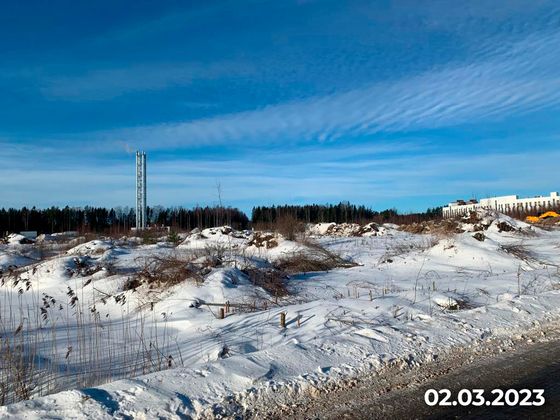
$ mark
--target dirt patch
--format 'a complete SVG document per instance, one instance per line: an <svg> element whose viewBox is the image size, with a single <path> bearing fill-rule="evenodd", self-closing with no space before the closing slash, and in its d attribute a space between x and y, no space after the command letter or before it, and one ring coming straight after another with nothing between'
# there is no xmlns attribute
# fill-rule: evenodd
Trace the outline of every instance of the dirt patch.
<svg viewBox="0 0 560 420"><path fill-rule="evenodd" d="M426 234L431 233L440 236L447 236L455 234L465 232L461 229L459 221L455 219L442 219L444 220L433 221L429 221L417 223L413 223L408 225L401 225L400 230L405 232L417 234Z"/></svg>
<svg viewBox="0 0 560 420"><path fill-rule="evenodd" d="M509 232L516 231L517 229L508 223L504 221L503 221L496 223L496 227L497 227L499 232Z"/></svg>
<svg viewBox="0 0 560 420"><path fill-rule="evenodd" d="M278 246L278 237L274 233L266 232L254 232L253 236L248 242L248 246L254 246L258 248L264 248L269 249L274 248Z"/></svg>
<svg viewBox="0 0 560 420"><path fill-rule="evenodd" d="M474 234L473 237L475 239L478 241L483 242L486 238L486 237L483 232L478 232Z"/></svg>

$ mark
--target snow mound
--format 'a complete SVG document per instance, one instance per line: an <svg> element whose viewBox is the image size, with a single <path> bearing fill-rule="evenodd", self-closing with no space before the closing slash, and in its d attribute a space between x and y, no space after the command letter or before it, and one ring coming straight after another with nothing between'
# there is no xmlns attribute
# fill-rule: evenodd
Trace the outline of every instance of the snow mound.
<svg viewBox="0 0 560 420"><path fill-rule="evenodd" d="M507 232L516 232L537 231L534 227L526 223L512 218L508 216L502 214L498 214L496 218L492 222L488 228L488 230L500 233Z"/></svg>
<svg viewBox="0 0 560 420"><path fill-rule="evenodd" d="M102 254L108 250L113 248L113 245L111 241L103 240L94 240L74 247L67 251L67 255L83 255L81 256L90 255L97 255Z"/></svg>
<svg viewBox="0 0 560 420"><path fill-rule="evenodd" d="M495 231L499 233L506 232L536 230L529 224L493 210L488 210L480 209L475 212L471 212L468 216L463 217L461 227L465 231L477 231L488 230Z"/></svg>
<svg viewBox="0 0 560 420"><path fill-rule="evenodd" d="M251 235L251 231L238 231L229 226L225 225L225 226L203 229L202 232L195 232L195 234L200 235L206 238L213 238L217 237L224 236L242 239L247 239Z"/></svg>
<svg viewBox="0 0 560 420"><path fill-rule="evenodd" d="M130 416L153 418L207 418L232 401L252 402L272 394L277 404L293 401L295 394L320 386L325 381L341 381L397 363L420 363L457 346L476 344L489 337L507 338L560 316L560 285L551 270L559 265L560 230L528 235L529 225L493 212L480 212L465 218L416 225L431 230L429 236L396 231L396 225L361 225L326 223L308 226L322 250L309 243L290 241L281 235L268 232L237 231L228 226L192 231L178 247L142 243L140 237L90 241L40 261L38 245L14 246L0 243L0 269L7 264L29 265L29 269L19 270L17 286L11 279L0 288L1 302L20 300L47 333L37 347L37 360L48 359L61 366L82 367L81 355L92 354L89 362L97 375L108 354L115 355L102 372L119 381L78 391L68 391L28 401L0 408L1 418L44 418L48 417L103 418ZM130 365L148 347L146 357L154 353L144 337L156 342L162 356L162 371L149 373ZM309 271L305 266L314 258L329 258L324 249L360 264ZM79 314L92 338L84 343L75 325ZM108 343L99 355L89 347L96 340ZM82 385L62 377L61 389ZM52 347L48 337L52 334L65 345ZM122 287L137 279L143 279L135 288ZM0 305L0 317L11 309L6 305ZM143 281L153 274L155 282ZM37 248L37 258L28 252ZM174 281L163 282L162 274Z"/></svg>
<svg viewBox="0 0 560 420"><path fill-rule="evenodd" d="M63 232L48 234L42 234L38 236L36 240L38 243L53 242L58 242L69 241L78 237L78 232L74 231L66 231L68 232Z"/></svg>
<svg viewBox="0 0 560 420"><path fill-rule="evenodd" d="M364 225L353 223L343 223L339 224L335 223L321 223L308 226L308 231L311 235L318 236L351 237L358 237L381 236L386 235L393 227L386 225L384 227L372 222Z"/></svg>
<svg viewBox="0 0 560 420"><path fill-rule="evenodd" d="M336 225L336 223L332 222L330 223L320 223L313 225L309 226L309 232L312 234L324 236L329 234L333 229Z"/></svg>
<svg viewBox="0 0 560 420"><path fill-rule="evenodd" d="M384 336L377 332L373 330L368 328L358 330L354 333L365 337L370 338L377 341L384 343L388 343L388 339Z"/></svg>
<svg viewBox="0 0 560 420"><path fill-rule="evenodd" d="M11 245L15 245L32 243L33 242L20 234L11 234L6 238L6 242Z"/></svg>
<svg viewBox="0 0 560 420"><path fill-rule="evenodd" d="M432 302L439 306L439 307L447 309L458 309L459 307L458 302L454 299L448 296L446 296L442 294L440 294L432 296Z"/></svg>
<svg viewBox="0 0 560 420"><path fill-rule="evenodd" d="M400 226L396 224L392 223L384 223L382 226L387 229L389 229L398 230Z"/></svg>
<svg viewBox="0 0 560 420"><path fill-rule="evenodd" d="M492 233L513 233L532 234L541 232L541 230L529 224L513 218L493 210L479 209L459 219L454 219L450 218L441 220L430 220L401 226L400 230L411 233L420 234L424 234L428 233L449 235L467 232L477 232L488 231Z"/></svg>
<svg viewBox="0 0 560 420"><path fill-rule="evenodd" d="M247 240L252 236L253 232L247 230L241 231L235 230L229 226L208 228L203 230L197 229L193 229L184 239L179 246L181 248L199 249L207 246L210 244L226 244L231 247L236 248L246 244Z"/></svg>

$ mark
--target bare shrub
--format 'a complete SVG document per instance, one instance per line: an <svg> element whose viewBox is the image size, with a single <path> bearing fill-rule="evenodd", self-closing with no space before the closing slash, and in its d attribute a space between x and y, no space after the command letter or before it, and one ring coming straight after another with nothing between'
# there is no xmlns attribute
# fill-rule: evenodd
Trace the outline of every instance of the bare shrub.
<svg viewBox="0 0 560 420"><path fill-rule="evenodd" d="M292 241L297 239L298 235L305 231L305 226L302 222L298 221L296 217L286 214L278 217L274 225L274 230L282 235L287 239Z"/></svg>
<svg viewBox="0 0 560 420"><path fill-rule="evenodd" d="M123 291L134 290L141 286L143 283L139 276L134 276L128 278L123 285L122 288Z"/></svg>
<svg viewBox="0 0 560 420"><path fill-rule="evenodd" d="M151 245L156 244L162 232L160 231L149 229L145 229L140 232L141 237L144 245Z"/></svg>
<svg viewBox="0 0 560 420"><path fill-rule="evenodd" d="M395 257L404 255L410 252L414 249L414 245L402 242L398 243L394 243L387 247L385 252L380 259L380 263L392 263Z"/></svg>
<svg viewBox="0 0 560 420"><path fill-rule="evenodd" d="M334 253L313 242L306 242L306 249L290 254L278 260L275 264L276 268L287 273L303 273L317 271L328 271L340 267L352 267L357 265L354 262L346 260Z"/></svg>
<svg viewBox="0 0 560 420"><path fill-rule="evenodd" d="M414 251L424 251L436 246L443 237L440 235L427 235L420 241L404 241L388 243L384 254L380 257L379 263L392 263L395 257L403 256Z"/></svg>
<svg viewBox="0 0 560 420"><path fill-rule="evenodd" d="M225 259L226 255L230 249L226 244L213 243L206 245L202 254L204 256L210 257L210 258L219 260L221 261Z"/></svg>
<svg viewBox="0 0 560 420"><path fill-rule="evenodd" d="M87 256L83 256L79 257L73 257L74 268L67 267L67 272L69 276L73 276L78 275L83 277L92 275L102 270L103 267L94 263L91 257Z"/></svg>
<svg viewBox="0 0 560 420"><path fill-rule="evenodd" d="M181 239L177 231L173 230L171 231L170 231L167 237L167 241L171 243L176 246L180 243Z"/></svg>
<svg viewBox="0 0 560 420"><path fill-rule="evenodd" d="M152 256L143 259L141 262L141 269L123 285L123 290L130 290L135 289L145 284L152 288L168 288L181 283L188 279L195 280L197 284L203 282L204 278L194 266L187 261L183 259L175 257L164 257Z"/></svg>
<svg viewBox="0 0 560 420"><path fill-rule="evenodd" d="M272 267L266 268L261 268L251 267L243 270L242 271L255 286L261 287L273 296L282 297L289 294L286 283L289 277L285 272Z"/></svg>
<svg viewBox="0 0 560 420"><path fill-rule="evenodd" d="M532 277L528 280L520 283L520 287L519 294L522 295L536 294L541 293L550 289L550 286L546 278L535 273L533 273Z"/></svg>
<svg viewBox="0 0 560 420"><path fill-rule="evenodd" d="M501 250L521 260L529 263L531 262L535 262L535 259L531 252L524 246L521 244L506 244L501 246Z"/></svg>

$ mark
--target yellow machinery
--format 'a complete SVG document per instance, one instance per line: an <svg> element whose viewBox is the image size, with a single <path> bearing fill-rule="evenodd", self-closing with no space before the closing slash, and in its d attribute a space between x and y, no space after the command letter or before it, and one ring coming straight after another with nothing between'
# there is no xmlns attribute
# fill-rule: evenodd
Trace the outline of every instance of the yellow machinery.
<svg viewBox="0 0 560 420"><path fill-rule="evenodd" d="M537 223L543 220L550 218L560 218L560 214L557 213L553 211L548 211L539 216L528 216L526 217L526 221L532 223Z"/></svg>

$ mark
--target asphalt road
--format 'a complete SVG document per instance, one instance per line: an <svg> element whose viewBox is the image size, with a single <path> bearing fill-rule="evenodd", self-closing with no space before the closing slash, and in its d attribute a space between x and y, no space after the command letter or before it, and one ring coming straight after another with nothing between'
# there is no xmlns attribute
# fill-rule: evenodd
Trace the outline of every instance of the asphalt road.
<svg viewBox="0 0 560 420"><path fill-rule="evenodd" d="M560 418L560 342L553 342L537 344L529 348L492 360L488 360L458 369L414 389L403 392L405 398L404 403L398 392L390 398L394 410L386 410L387 414L392 412L393 418L466 419L547 419ZM428 388L437 389L448 388L455 397L460 389L485 389L487 393L493 389L544 389L545 404L540 407L505 406L457 407L428 407L424 401L424 393ZM370 418L367 405L358 411L358 418ZM374 409L372 413L378 413L379 409Z"/></svg>
<svg viewBox="0 0 560 420"><path fill-rule="evenodd" d="M454 364L446 367L444 363L422 379L418 381L413 372L382 379L381 383L378 378L364 381L352 389L332 392L299 405L293 412L285 413L289 418L312 419L485 419L547 419L560 418L560 340L556 340L523 345L503 353L496 352L490 356L477 358L471 362L462 362L460 357L454 360ZM484 389L488 393L493 389L544 389L545 404L540 407L510 407L506 406L498 407L461 407L428 407L424 400L425 390L430 389L449 389L455 398L460 389ZM371 390L385 387L388 391L380 394Z"/></svg>

